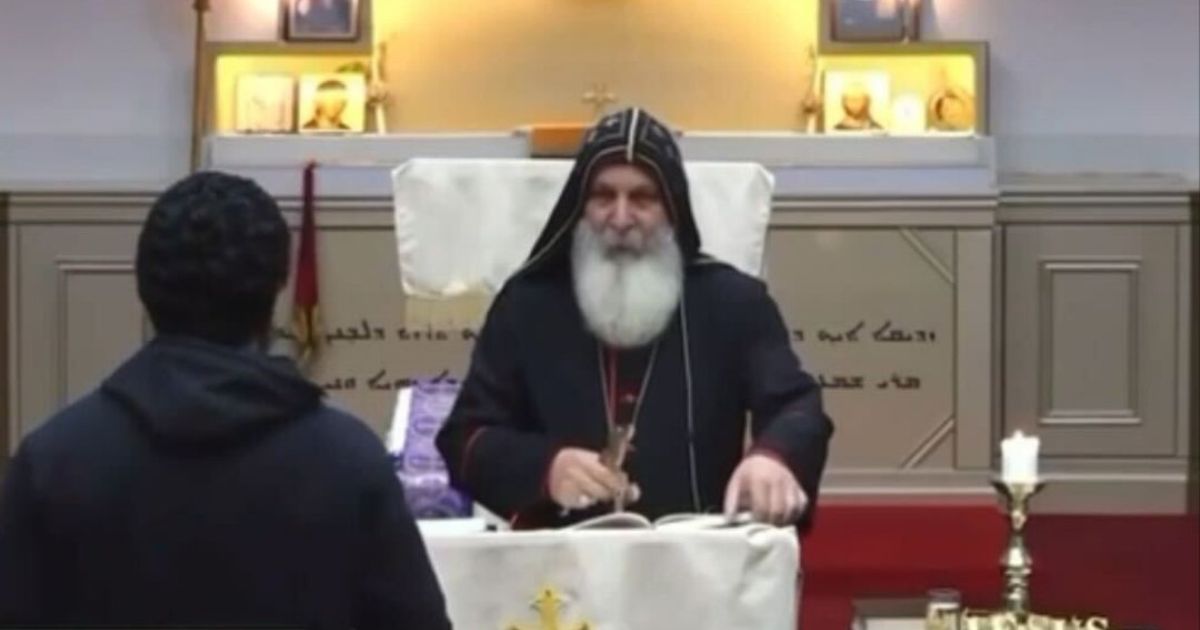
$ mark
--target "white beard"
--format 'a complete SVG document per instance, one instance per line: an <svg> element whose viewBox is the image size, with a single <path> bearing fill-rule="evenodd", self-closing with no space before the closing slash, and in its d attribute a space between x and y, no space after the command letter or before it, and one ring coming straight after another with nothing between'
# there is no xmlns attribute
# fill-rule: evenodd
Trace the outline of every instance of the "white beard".
<svg viewBox="0 0 1200 630"><path fill-rule="evenodd" d="M618 348L631 348L648 344L665 330L680 301L683 277L682 257L670 226L665 226L650 237L645 254L613 250L605 243L605 237L582 220L575 230L572 247L572 262L575 296L589 330L605 343Z"/></svg>

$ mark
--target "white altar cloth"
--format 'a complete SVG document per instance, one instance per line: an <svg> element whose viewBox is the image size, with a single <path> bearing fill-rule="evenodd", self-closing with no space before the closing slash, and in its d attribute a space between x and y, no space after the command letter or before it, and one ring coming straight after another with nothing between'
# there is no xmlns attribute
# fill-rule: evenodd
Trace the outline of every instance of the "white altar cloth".
<svg viewBox="0 0 1200 630"><path fill-rule="evenodd" d="M794 630L798 616L799 546L794 529L749 525L705 530L662 526L658 529L552 530L525 532L463 533L452 528L422 530L445 596L454 627L469 630L721 630Z"/></svg>

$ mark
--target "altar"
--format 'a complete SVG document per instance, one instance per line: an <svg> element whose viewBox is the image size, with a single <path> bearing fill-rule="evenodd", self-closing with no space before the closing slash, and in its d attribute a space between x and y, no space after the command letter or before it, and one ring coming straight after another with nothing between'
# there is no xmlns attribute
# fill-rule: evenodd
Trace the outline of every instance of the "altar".
<svg viewBox="0 0 1200 630"><path fill-rule="evenodd" d="M793 530L758 526L712 529L620 529L507 533L454 531L454 526L437 528L438 523L424 523L424 538L447 602L448 612L455 628L494 628L508 630L608 630L651 628L686 628L698 630L791 630L797 626L801 581L798 544Z"/></svg>

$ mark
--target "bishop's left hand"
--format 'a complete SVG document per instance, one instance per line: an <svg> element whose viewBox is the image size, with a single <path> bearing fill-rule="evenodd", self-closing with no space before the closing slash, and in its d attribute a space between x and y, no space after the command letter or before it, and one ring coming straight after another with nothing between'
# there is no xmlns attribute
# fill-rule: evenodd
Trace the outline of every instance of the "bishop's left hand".
<svg viewBox="0 0 1200 630"><path fill-rule="evenodd" d="M803 515L809 499L790 470L775 458L762 454L751 454L744 459L735 470L726 489L724 508L725 515L732 519L739 511L748 509L758 521L778 525L786 525L794 523Z"/></svg>

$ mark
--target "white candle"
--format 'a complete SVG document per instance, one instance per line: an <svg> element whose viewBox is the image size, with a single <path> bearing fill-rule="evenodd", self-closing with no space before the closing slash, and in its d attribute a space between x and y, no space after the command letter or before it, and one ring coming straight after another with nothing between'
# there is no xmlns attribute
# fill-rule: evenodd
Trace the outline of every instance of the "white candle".
<svg viewBox="0 0 1200 630"><path fill-rule="evenodd" d="M1038 479L1038 468L1037 461L1040 442L1039 438L1035 436L1027 436L1018 430L1010 437L1003 440L1001 444L1002 456L1002 480L1006 482L1023 483L1036 483Z"/></svg>

